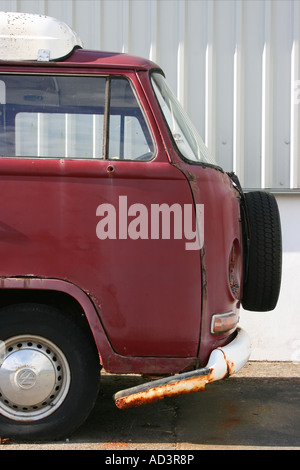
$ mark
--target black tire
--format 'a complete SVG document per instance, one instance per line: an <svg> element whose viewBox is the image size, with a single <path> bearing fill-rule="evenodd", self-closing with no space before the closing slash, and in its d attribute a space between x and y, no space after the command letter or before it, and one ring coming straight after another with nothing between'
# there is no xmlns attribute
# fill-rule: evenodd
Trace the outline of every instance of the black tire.
<svg viewBox="0 0 300 470"><path fill-rule="evenodd" d="M269 311L275 308L279 297L281 281L282 261L282 246L280 216L276 200L274 195L261 191L250 192L245 194L245 200L246 210L243 217L244 221L244 231L248 231L249 240L248 249L245 254L244 265L244 277L242 305L244 309L252 311Z"/></svg>
<svg viewBox="0 0 300 470"><path fill-rule="evenodd" d="M0 310L0 338L5 344L5 353L2 342L2 363L0 369L0 437L16 438L20 440L45 439L57 440L67 437L81 425L92 410L98 394L100 377L99 357L95 345L85 330L58 309L46 305L34 304L11 305ZM15 370L9 369L13 363Z"/></svg>

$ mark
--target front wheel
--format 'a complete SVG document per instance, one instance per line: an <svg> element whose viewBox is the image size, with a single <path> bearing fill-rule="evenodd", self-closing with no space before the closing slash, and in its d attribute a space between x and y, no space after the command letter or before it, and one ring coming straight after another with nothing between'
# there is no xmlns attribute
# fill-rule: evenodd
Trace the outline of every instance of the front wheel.
<svg viewBox="0 0 300 470"><path fill-rule="evenodd" d="M90 412L97 397L100 377L99 359L95 346L87 333L71 319L55 308L37 304L23 304L1 308L0 313L1 356L0 361L0 437L16 437L24 440L35 438L59 439L68 436L83 422Z"/></svg>

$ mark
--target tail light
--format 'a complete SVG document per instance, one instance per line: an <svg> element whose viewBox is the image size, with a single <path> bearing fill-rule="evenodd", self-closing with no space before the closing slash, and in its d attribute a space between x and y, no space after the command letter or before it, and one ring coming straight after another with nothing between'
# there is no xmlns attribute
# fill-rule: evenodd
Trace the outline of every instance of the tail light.
<svg viewBox="0 0 300 470"><path fill-rule="evenodd" d="M231 332L237 327L237 324L239 320L239 316L237 310L236 312L230 311L230 312L218 314L214 314L212 317L211 326L211 333L214 334L230 333Z"/></svg>

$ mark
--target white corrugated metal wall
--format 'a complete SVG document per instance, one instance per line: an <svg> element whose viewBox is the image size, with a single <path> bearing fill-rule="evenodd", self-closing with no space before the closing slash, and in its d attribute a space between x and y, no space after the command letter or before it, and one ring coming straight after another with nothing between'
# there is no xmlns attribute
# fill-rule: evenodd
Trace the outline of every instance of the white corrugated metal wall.
<svg viewBox="0 0 300 470"><path fill-rule="evenodd" d="M268 313L255 313L242 312L241 322L250 333L253 341L252 359L283 360L300 359L300 217L300 138L300 1L294 0L63 0L0 0L0 10L47 14L67 22L80 36L86 48L126 52L150 58L162 66L171 85L220 165L226 170L235 170L245 188L270 188L276 195L281 212L284 250L282 291L276 311Z"/></svg>

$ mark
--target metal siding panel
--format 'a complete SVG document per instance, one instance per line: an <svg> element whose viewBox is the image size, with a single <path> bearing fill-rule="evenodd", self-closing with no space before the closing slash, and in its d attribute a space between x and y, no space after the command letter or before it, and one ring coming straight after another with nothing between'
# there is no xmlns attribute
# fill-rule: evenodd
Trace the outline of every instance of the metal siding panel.
<svg viewBox="0 0 300 470"><path fill-rule="evenodd" d="M292 46L291 28L290 27L292 21L291 8L291 4L288 0L284 2L274 2L273 49L274 47L273 60L274 88L273 103L273 160L272 164L273 172L273 180L271 183L273 187L282 188L289 188L290 160L290 109L291 105L290 101L291 91L291 57L290 53Z"/></svg>
<svg viewBox="0 0 300 470"><path fill-rule="evenodd" d="M157 60L160 66L164 69L166 76L173 91L176 93L177 89L177 63L178 41L178 34L175 26L177 22L176 14L177 12L176 1L172 0L162 0L158 2L158 35Z"/></svg>
<svg viewBox="0 0 300 470"><path fill-rule="evenodd" d="M291 110L291 125L290 138L291 140L290 145L291 151L290 174L290 188L296 188L300 186L300 144L299 140L300 136L300 112L299 108L300 100L300 24L300 4L297 2L293 2L292 7L292 14L293 18L292 27L292 37L291 60L291 98L290 102Z"/></svg>
<svg viewBox="0 0 300 470"><path fill-rule="evenodd" d="M102 19L101 23L102 31L102 49L106 51L116 51L122 52L124 44L123 39L123 35L122 10L120 7L121 3L117 0L109 0L111 1L104 0L102 3Z"/></svg>
<svg viewBox="0 0 300 470"><path fill-rule="evenodd" d="M145 57L149 58L150 54L151 36L151 31L152 25L151 21L145 21L149 16L151 19L151 11L149 7L149 3L144 0L138 1L140 2L135 2L130 9L130 14L128 18L128 26L130 34L130 46L131 53L138 56ZM133 23L136 27L130 27Z"/></svg>
<svg viewBox="0 0 300 470"><path fill-rule="evenodd" d="M245 19L244 27L244 47L245 51L244 56L244 117L245 121L244 130L244 186L250 188L260 187L261 171L261 142L262 124L261 109L262 87L262 60L261 60L264 42L263 37L263 2L244 2L244 10Z"/></svg>
<svg viewBox="0 0 300 470"><path fill-rule="evenodd" d="M206 18L206 6L205 2L194 2L188 2L186 22L188 26L186 30L186 47L185 54L186 60L185 67L188 67L189 73L186 73L186 80L185 84L186 90L186 108L192 120L202 136L205 137L205 66L206 36L206 27L207 23Z"/></svg>
<svg viewBox="0 0 300 470"><path fill-rule="evenodd" d="M207 38L206 51L205 74L205 142L208 148L214 156L216 153L216 108L215 104L216 96L216 72L215 74L216 66L215 41L215 4L214 1L207 4Z"/></svg>
<svg viewBox="0 0 300 470"><path fill-rule="evenodd" d="M72 28L78 33L78 35L85 40L83 40L85 48L100 49L101 47L101 38L102 26L101 22L102 16L101 12L102 8L102 2L91 2L84 0L78 0L74 4L72 9L74 15ZM88 21L83 21L84 18L88 18ZM51 2L51 5L55 4L57 2ZM53 11L55 15L55 10L53 10Z"/></svg>
<svg viewBox="0 0 300 470"><path fill-rule="evenodd" d="M244 36L243 32L244 28L244 4L241 2L235 2L235 26L234 24L235 31L234 67L233 100L233 170L237 175L238 173L241 184L244 185L244 127L245 123L244 116Z"/></svg>
<svg viewBox="0 0 300 470"><path fill-rule="evenodd" d="M159 63L165 71L171 87L189 113L212 153L216 155L217 162L227 170L235 170L240 176L245 187L300 188L299 107L297 102L300 98L300 9L298 0L251 1L211 0L68 0L62 2L47 0L0 0L0 10L40 13L56 17L66 22L78 32L86 48L110 51L123 51L147 57Z"/></svg>
<svg viewBox="0 0 300 470"><path fill-rule="evenodd" d="M226 0L216 1L216 31L215 35L216 45L216 157L219 164L227 171L232 170L233 140L233 57L234 53L233 30L233 2Z"/></svg>
<svg viewBox="0 0 300 470"><path fill-rule="evenodd" d="M158 11L157 2L152 1L154 2L148 2L148 12L147 14L150 19L150 34L149 53L149 57L152 61L156 62L157 60L157 40L158 42L157 30L158 26L157 25L158 22L157 17L157 9ZM149 25L149 20L148 23Z"/></svg>
<svg viewBox="0 0 300 470"><path fill-rule="evenodd" d="M264 4L264 43L262 59L262 128L261 181L261 188L267 188L272 186L272 177L273 137L272 130L273 132L273 52L273 6L271 0L267 0Z"/></svg>

